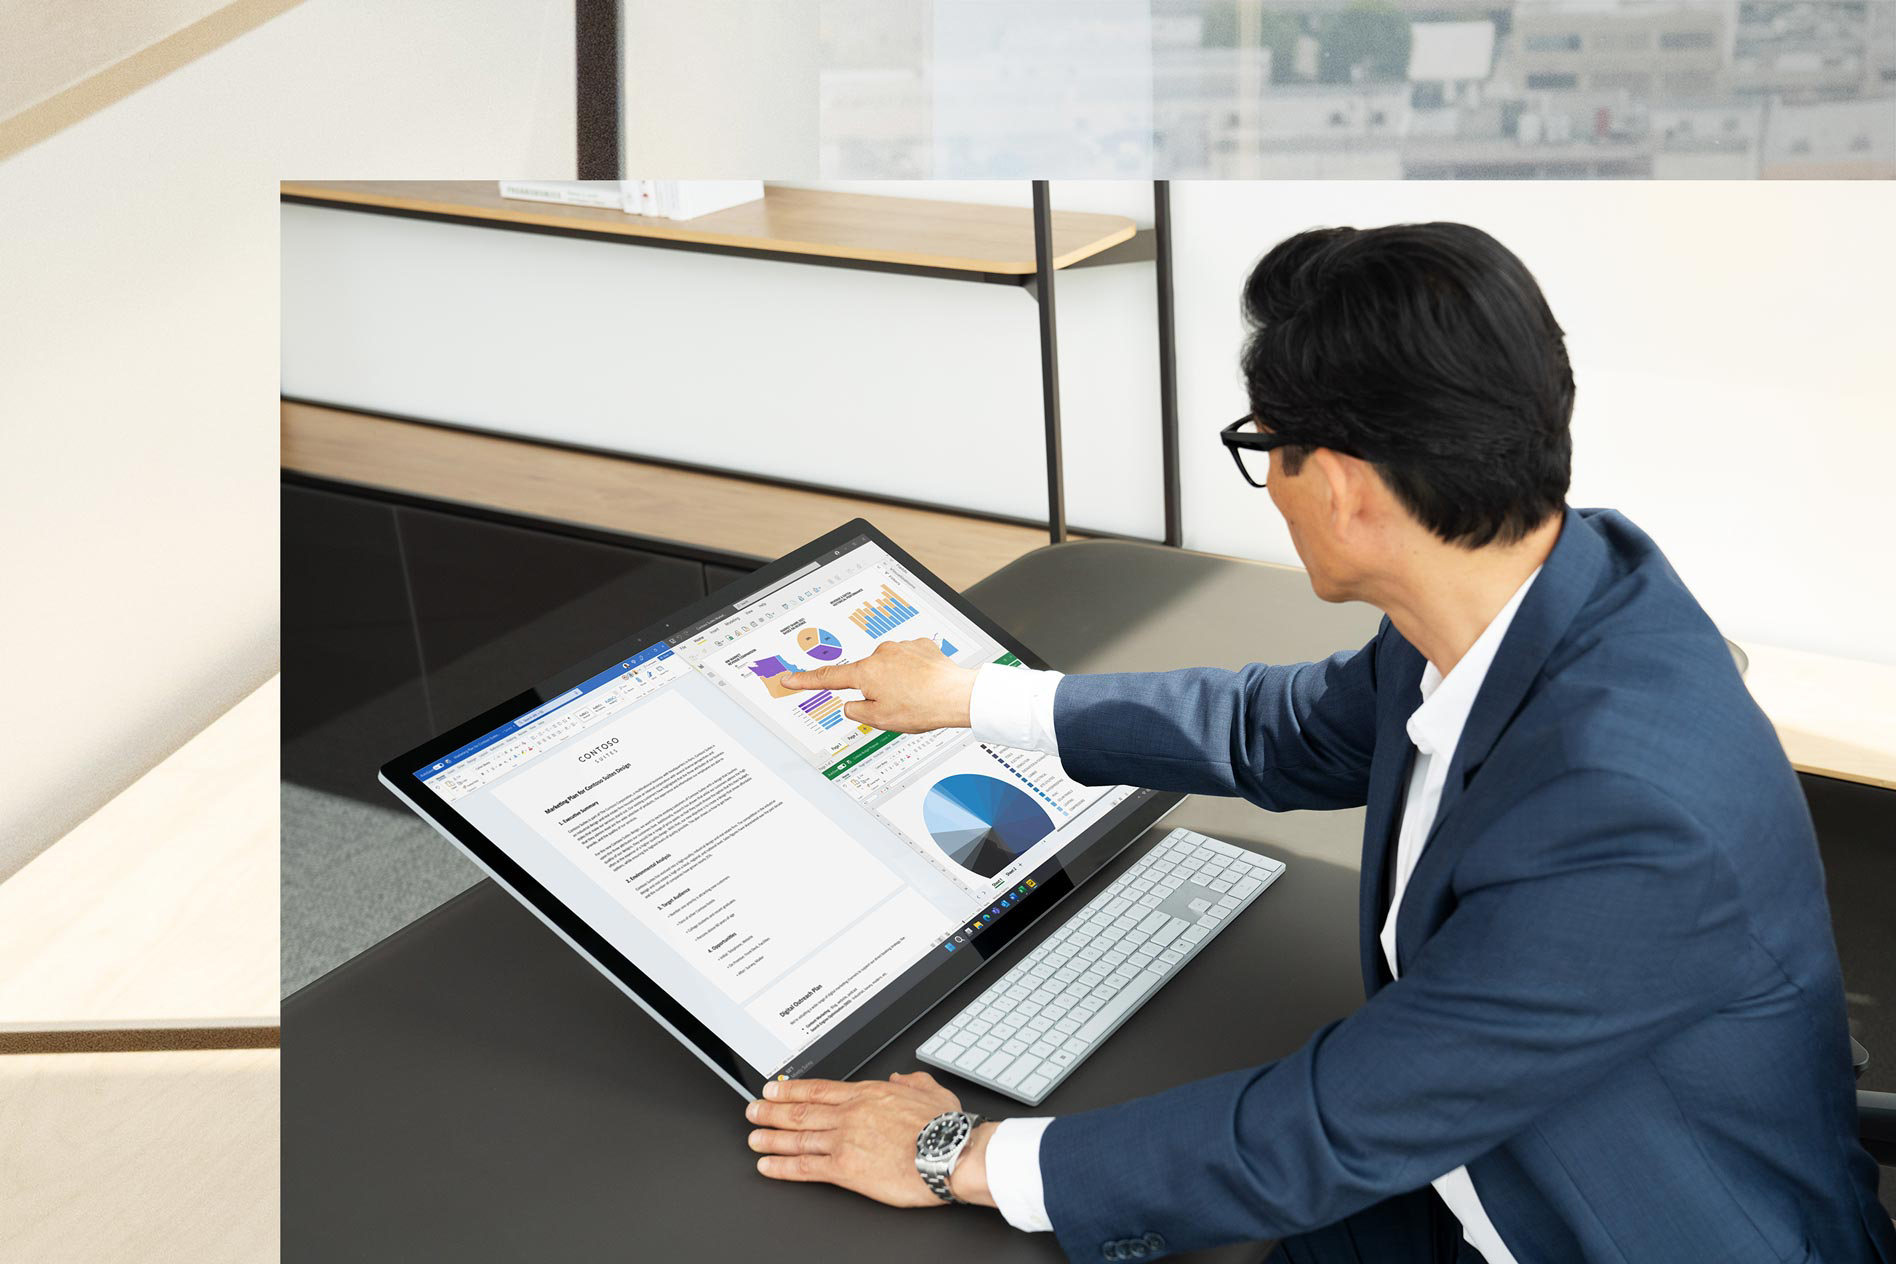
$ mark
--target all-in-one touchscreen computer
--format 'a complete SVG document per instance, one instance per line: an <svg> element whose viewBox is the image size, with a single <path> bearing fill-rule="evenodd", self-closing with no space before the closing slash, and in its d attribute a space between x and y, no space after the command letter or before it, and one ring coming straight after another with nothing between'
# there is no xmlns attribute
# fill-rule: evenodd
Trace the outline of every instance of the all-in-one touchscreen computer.
<svg viewBox="0 0 1896 1264"><path fill-rule="evenodd" d="M598 657L383 766L380 778L746 1097L776 1076L846 1077L967 978L989 956L1168 811L1179 796L1071 781L1056 758L981 741L965 728L902 736L850 720L843 709L851 694L785 688L784 673L861 659L886 642L926 637L957 664L1043 664L867 523L858 519L669 619L603 649Z"/></svg>

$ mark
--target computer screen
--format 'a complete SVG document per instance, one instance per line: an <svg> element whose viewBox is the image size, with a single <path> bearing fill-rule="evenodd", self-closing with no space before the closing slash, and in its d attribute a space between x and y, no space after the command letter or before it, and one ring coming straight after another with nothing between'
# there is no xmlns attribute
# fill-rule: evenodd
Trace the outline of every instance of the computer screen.
<svg viewBox="0 0 1896 1264"><path fill-rule="evenodd" d="M686 626L412 773L755 1068L782 1068L866 1017L936 956L965 951L1032 890L1050 861L1136 791L1127 787L1084 787L1065 776L1057 758L977 740L967 728L903 736L848 719L843 708L856 692L789 690L784 673L863 659L883 643L925 637L961 666L1020 662L871 538L859 536L697 624Z"/></svg>

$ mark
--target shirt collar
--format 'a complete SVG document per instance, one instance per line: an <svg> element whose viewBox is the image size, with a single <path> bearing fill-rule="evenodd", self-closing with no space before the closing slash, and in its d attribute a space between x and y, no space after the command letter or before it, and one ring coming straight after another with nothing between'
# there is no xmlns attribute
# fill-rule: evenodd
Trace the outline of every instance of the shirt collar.
<svg viewBox="0 0 1896 1264"><path fill-rule="evenodd" d="M1451 757L1491 664L1521 602L1542 568L1538 567L1524 581L1445 677L1432 663L1425 663L1419 689L1422 701L1407 721L1407 733L1422 755Z"/></svg>

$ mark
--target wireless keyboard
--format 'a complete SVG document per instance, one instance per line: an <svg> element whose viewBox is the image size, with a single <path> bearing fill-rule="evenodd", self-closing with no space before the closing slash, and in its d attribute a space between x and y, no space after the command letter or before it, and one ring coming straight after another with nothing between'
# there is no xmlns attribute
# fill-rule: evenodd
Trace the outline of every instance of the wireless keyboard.
<svg viewBox="0 0 1896 1264"><path fill-rule="evenodd" d="M1037 1105L1209 941L1284 871L1283 863L1183 828L1173 831L921 1046L918 1059L1029 1105Z"/></svg>

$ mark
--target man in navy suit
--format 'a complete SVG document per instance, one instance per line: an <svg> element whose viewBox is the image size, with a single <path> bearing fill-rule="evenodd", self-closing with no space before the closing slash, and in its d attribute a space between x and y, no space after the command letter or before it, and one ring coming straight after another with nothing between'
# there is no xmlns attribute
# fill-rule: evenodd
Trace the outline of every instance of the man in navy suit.
<svg viewBox="0 0 1896 1264"><path fill-rule="evenodd" d="M967 724L991 739L1053 751L1078 781L1241 796L1271 811L1368 805L1359 911L1367 1004L1288 1057L1085 1115L980 1124L949 1179L958 1199L995 1205L1020 1229L1051 1229L1072 1260L1146 1258L1225 1242L1277 1238L1291 1261L1896 1261L1896 1239L1875 1195L1875 1165L1857 1143L1843 995L1812 827L1794 774L1713 626L1651 540L1618 513L1567 508L1573 385L1562 334L1526 267L1489 236L1460 224L1301 233L1268 253L1245 285L1247 416L1223 436L1249 482L1268 490L1322 599L1372 602L1387 616L1372 642L1313 664L1094 676L953 667L926 641L884 647L866 661L801 674L799 686L861 689L850 718L905 732ZM941 1205L914 1168L915 1134L957 1100L925 1073L872 1084L774 1083L748 1110L766 1176L833 1182L893 1204Z"/></svg>

